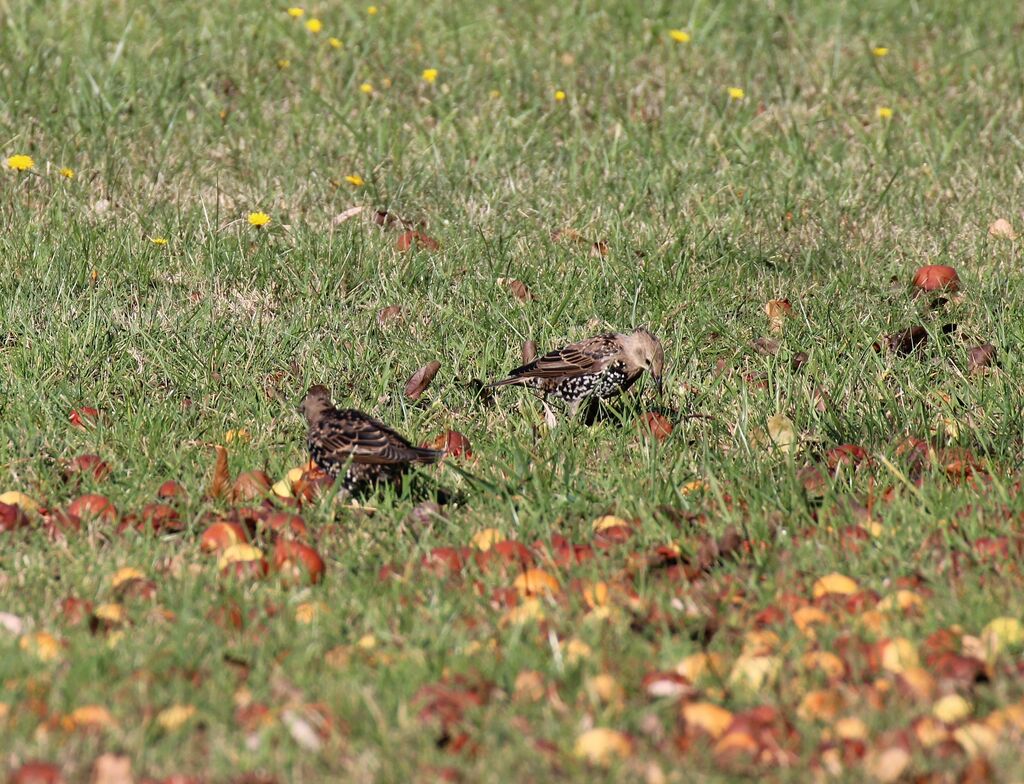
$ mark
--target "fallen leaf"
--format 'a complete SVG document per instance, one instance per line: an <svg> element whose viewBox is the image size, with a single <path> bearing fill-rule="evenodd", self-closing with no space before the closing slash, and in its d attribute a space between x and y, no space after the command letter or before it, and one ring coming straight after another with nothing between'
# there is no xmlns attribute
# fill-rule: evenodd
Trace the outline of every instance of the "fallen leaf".
<svg viewBox="0 0 1024 784"><path fill-rule="evenodd" d="M28 526L30 521L28 517L19 506L12 504L0 503L0 532L11 531L20 528Z"/></svg>
<svg viewBox="0 0 1024 784"><path fill-rule="evenodd" d="M226 448L220 445L214 447L216 454L215 464L212 478L208 488L207 495L211 498L216 499L224 497L226 495L231 484L231 480L228 463L228 453Z"/></svg>
<svg viewBox="0 0 1024 784"><path fill-rule="evenodd" d="M239 475L233 484L231 490L231 497L234 502L249 502L262 500L269 494L273 483L269 476L263 471L256 470L245 472Z"/></svg>
<svg viewBox="0 0 1024 784"><path fill-rule="evenodd" d="M949 694L936 701L932 708L932 715L940 721L946 724L957 724L969 717L973 711L971 704L965 698L958 694Z"/></svg>
<svg viewBox="0 0 1024 784"><path fill-rule="evenodd" d="M432 361L416 371L406 384L404 391L406 397L412 400L417 400L429 386L437 373L441 367L441 363L437 361Z"/></svg>
<svg viewBox="0 0 1024 784"><path fill-rule="evenodd" d="M883 344L875 344L876 351L886 348L896 354L902 356L907 356L922 346L928 339L928 331L922 326L914 326L886 336Z"/></svg>
<svg viewBox="0 0 1024 784"><path fill-rule="evenodd" d="M773 332L782 332L785 319L792 315L792 306L788 299L780 299L778 300L770 300L764 305L764 310L769 322L770 328Z"/></svg>
<svg viewBox="0 0 1024 784"><path fill-rule="evenodd" d="M881 784L891 784L899 779L910 764L911 758L909 751L899 746L893 746L870 754L865 762L865 769L870 776Z"/></svg>
<svg viewBox="0 0 1024 784"><path fill-rule="evenodd" d="M764 337L760 337L751 341L751 345L757 353L766 356L773 356L778 354L780 349L780 343L776 340Z"/></svg>
<svg viewBox="0 0 1024 784"><path fill-rule="evenodd" d="M609 252L609 246L603 240L599 240L592 243L590 251L590 255L595 258L602 258L607 256Z"/></svg>
<svg viewBox="0 0 1024 784"><path fill-rule="evenodd" d="M307 719L294 710L286 710L281 715L282 722L287 728L294 741L302 748L311 752L318 752L323 747L323 742L316 730Z"/></svg>
<svg viewBox="0 0 1024 784"><path fill-rule="evenodd" d="M1017 234L1009 221L1003 218L999 218L989 225L988 231L989 235L996 238L1014 240L1017 238Z"/></svg>
<svg viewBox="0 0 1024 784"><path fill-rule="evenodd" d="M974 758L984 755L989 755L996 749L999 739L997 735L992 729L981 723L973 722L957 728L953 732L953 737L969 757Z"/></svg>
<svg viewBox="0 0 1024 784"><path fill-rule="evenodd" d="M986 624L980 636L990 657L995 656L1010 648L1020 646L1024 641L1024 625L1015 617L998 617Z"/></svg>
<svg viewBox="0 0 1024 784"><path fill-rule="evenodd" d="M92 771L91 784L133 784L134 780L132 772L131 758L126 755L119 755L111 753L104 753L95 760Z"/></svg>
<svg viewBox="0 0 1024 784"><path fill-rule="evenodd" d="M981 372L990 367L996 364L997 349L992 343L986 343L980 345L968 348L968 369L969 373L974 374Z"/></svg>
<svg viewBox="0 0 1024 784"><path fill-rule="evenodd" d="M908 668L919 666L920 662L916 649L911 641L905 638L894 638L883 643L881 647L881 662L882 668L889 672L897 674L904 671Z"/></svg>
<svg viewBox="0 0 1024 784"><path fill-rule="evenodd" d="M495 544L505 541L505 536L500 530L493 528L486 528L477 532L472 536L471 541L472 546L483 552L490 550Z"/></svg>
<svg viewBox="0 0 1024 784"><path fill-rule="evenodd" d="M156 723L166 731L172 732L178 729L190 720L196 713L196 709L194 705L180 704L175 704L161 711L156 718Z"/></svg>
<svg viewBox="0 0 1024 784"><path fill-rule="evenodd" d="M782 414L778 413L770 418L767 423L767 428L768 434L773 444L783 453L789 453L793 451L797 443L797 438L794 424L789 418Z"/></svg>
<svg viewBox="0 0 1024 784"><path fill-rule="evenodd" d="M712 703L704 702L683 703L681 711L688 730L692 727L701 730L716 739L722 736L731 724L733 719L733 714L728 710Z"/></svg>
<svg viewBox="0 0 1024 784"><path fill-rule="evenodd" d="M638 421L638 425L640 430L643 435L653 438L660 443L668 439L673 431L673 426L671 421L661 413L653 411L647 411Z"/></svg>
<svg viewBox="0 0 1024 784"><path fill-rule="evenodd" d="M64 466L63 472L66 480L70 480L87 475L98 481L104 480L111 473L111 467L96 454L82 454L67 462Z"/></svg>
<svg viewBox="0 0 1024 784"><path fill-rule="evenodd" d="M446 430L433 440L430 444L430 448L438 450L443 450L448 456L455 457L465 457L471 459L473 456L472 448L469 439L460 432L452 430Z"/></svg>
<svg viewBox="0 0 1024 784"><path fill-rule="evenodd" d="M63 719L65 725L70 731L79 728L106 728L115 726L114 719L105 707L98 705L86 705L75 709Z"/></svg>
<svg viewBox="0 0 1024 784"><path fill-rule="evenodd" d="M367 212L368 208L361 206L353 206L335 215L332 219L331 223L335 226L342 224L351 219Z"/></svg>
<svg viewBox="0 0 1024 784"><path fill-rule="evenodd" d="M534 301L536 298L525 284L516 279L499 277L497 280L498 285L501 285L508 289L516 298L522 302Z"/></svg>
<svg viewBox="0 0 1024 784"><path fill-rule="evenodd" d="M431 251L436 251L440 249L440 243L436 240L418 231L410 230L401 234L396 241L395 245L395 249L400 252L404 252L408 251L414 247L425 249Z"/></svg>
<svg viewBox="0 0 1024 784"><path fill-rule="evenodd" d="M401 306L393 305L384 308L378 312L377 317L378 326L383 327L391 322L402 318L403 312Z"/></svg>
<svg viewBox="0 0 1024 784"><path fill-rule="evenodd" d="M17 636L21 635L25 627L25 623L21 617L7 612L0 612L0 629Z"/></svg>
<svg viewBox="0 0 1024 784"><path fill-rule="evenodd" d="M60 769L56 764L40 761L29 761L22 765L11 773L8 784L64 784L65 780Z"/></svg>
<svg viewBox="0 0 1024 784"><path fill-rule="evenodd" d="M84 429L90 426L95 426L100 416L99 411L93 407L81 407L70 412L69 417L70 424L74 427Z"/></svg>
<svg viewBox="0 0 1024 784"><path fill-rule="evenodd" d="M611 529L620 527L629 529L630 525L628 521L620 517L613 515L603 515L594 519L591 524L591 528L595 533L604 531Z"/></svg>
<svg viewBox="0 0 1024 784"><path fill-rule="evenodd" d="M12 505L18 507L25 512L35 512L39 510L39 504L34 500L25 494L18 491L8 491L0 495L0 503L7 505Z"/></svg>
<svg viewBox="0 0 1024 784"><path fill-rule="evenodd" d="M754 694L772 686L777 678L782 666L782 659L776 656L750 655L743 654L737 658L729 675L728 684L735 688L745 688Z"/></svg>
<svg viewBox="0 0 1024 784"><path fill-rule="evenodd" d="M577 738L574 748L574 754L592 764L603 766L609 765L617 759L625 759L631 755L633 748L632 741L623 733L613 729L597 727L583 733Z"/></svg>
<svg viewBox="0 0 1024 784"><path fill-rule="evenodd" d="M513 698L516 702L538 702L547 695L547 689L541 673L535 670L524 670L517 674L514 685Z"/></svg>
<svg viewBox="0 0 1024 784"><path fill-rule="evenodd" d="M853 579L838 573L832 573L821 578L816 581L813 587L813 597L817 599L829 594L848 595L856 593L859 589L858 584Z"/></svg>
<svg viewBox="0 0 1024 784"><path fill-rule="evenodd" d="M33 655L41 661L46 662L54 661L60 656L61 644L54 636L43 631L23 635L19 640L20 649Z"/></svg>
<svg viewBox="0 0 1024 784"><path fill-rule="evenodd" d="M625 694L622 687L613 676L607 673L600 673L585 680L584 687L588 695L592 700L606 705L619 704L624 700Z"/></svg>
<svg viewBox="0 0 1024 784"><path fill-rule="evenodd" d="M90 519L102 519L112 523L117 517L117 510L107 497L97 494L85 494L74 499L68 507L68 514L83 520Z"/></svg>
<svg viewBox="0 0 1024 784"><path fill-rule="evenodd" d="M521 596L528 597L544 594L558 594L561 589L557 580L545 571L534 568L524 572L515 579L514 586Z"/></svg>

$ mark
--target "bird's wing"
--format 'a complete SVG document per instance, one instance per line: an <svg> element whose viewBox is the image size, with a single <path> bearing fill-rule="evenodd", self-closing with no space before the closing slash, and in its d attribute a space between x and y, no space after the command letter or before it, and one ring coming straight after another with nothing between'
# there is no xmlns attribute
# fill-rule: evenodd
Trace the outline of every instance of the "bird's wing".
<svg viewBox="0 0 1024 784"><path fill-rule="evenodd" d="M317 443L328 454L340 461L349 460L355 463L388 465L415 462L435 462L445 455L443 451L419 448L412 445L400 435L383 424L360 412L352 410L341 412L336 417L326 417L310 429L309 439Z"/></svg>
<svg viewBox="0 0 1024 784"><path fill-rule="evenodd" d="M550 352L512 371L507 378L495 383L492 386L520 383L532 379L575 377L597 372L603 369L618 347L612 335L600 335Z"/></svg>

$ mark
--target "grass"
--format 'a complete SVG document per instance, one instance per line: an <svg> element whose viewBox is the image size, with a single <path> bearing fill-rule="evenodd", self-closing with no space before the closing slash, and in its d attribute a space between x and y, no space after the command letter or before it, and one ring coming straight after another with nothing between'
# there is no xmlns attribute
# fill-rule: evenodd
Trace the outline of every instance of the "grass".
<svg viewBox="0 0 1024 784"><path fill-rule="evenodd" d="M182 534L115 535L111 522L86 521L81 532L54 540L41 523L1 536L0 609L21 619L22 635L0 633L0 753L12 771L28 758L55 761L70 781L84 779L101 750L128 754L138 779L184 773L210 781L429 780L458 772L466 780L727 780L756 770L781 780L806 781L846 715L867 725L839 776L861 781L906 729L913 773L958 772L974 762L963 740L950 740L941 759L914 732L939 695L956 691L972 702L974 725L1022 698L1016 648L986 662L986 684L949 678L924 641L955 625L958 652L996 616L1022 617L1021 581L1013 556L985 558L985 539L1017 546L1022 433L1020 244L987 233L996 217L1022 227L1020 9L1010 2L713 4L385 2L374 16L358 5L324 1L298 19L264 3L89 3L0 5L0 155L31 154L32 172L3 171L0 210L0 491L18 490L57 510L85 491L106 494L122 513L139 512L168 478L184 485ZM225 580L199 546L200 532L229 504L205 499L216 444L243 427L252 439L229 443L232 473L262 468L275 480L306 459L298 399L315 382L422 442L454 428L469 437L475 457L457 463L489 484L473 484L452 468L425 469L404 492L374 495L369 518L327 498L300 510L328 567L321 586ZM515 367L524 339L544 347L643 323L665 343L668 394L659 402L648 385L620 401L606 423L545 429L528 394L504 389L490 406L469 385ZM757 688L711 679L694 698L737 712L770 705L790 726L784 764L733 758L680 719L680 699L649 697L641 679L707 649L732 669L761 610L783 608L768 649L781 671ZM633 520L630 539L575 567L543 565L563 586L540 620L516 621L495 597L514 584L515 568L436 574L420 565L438 547L466 547L486 527L529 546L558 536L593 546L592 520L606 513ZM856 611L824 599L827 620L813 641L790 618L820 576L843 573L875 595ZM694 557L732 526L750 546L687 582L636 563L661 545ZM395 232L335 216L356 205L421 222L442 249L397 253ZM934 686L907 699L904 678L868 654L898 636L910 640ZM932 263L956 266L964 292L936 309L908 291L914 269ZM632 752L596 768L573 754L579 735L594 725L627 733ZM841 443L860 444L874 459L809 492L804 471ZM438 683L482 699L442 733L423 687ZM125 606L126 621L104 632L61 611L67 597ZM933 334L922 353L905 358L871 348L881 336L921 323ZM96 452L113 468L104 482L66 483L63 460ZM1023 773L1010 729L981 754L1004 779ZM862 616L902 585L922 604L879 625ZM409 512L440 484L460 497L427 525L409 523ZM156 598L120 597L110 580L128 565L154 581ZM848 671L832 682L800 663L809 650L838 651ZM659 405L677 424L663 445L637 429L639 414ZM1001 372L969 374L966 347L989 341L998 346ZM419 402L402 397L405 379L434 358L443 368ZM767 421L780 413L792 421L799 443L789 454L772 447ZM830 689L843 704L833 718L799 709L809 689ZM920 471L896 448L908 435L931 442L933 457ZM590 611L579 587L602 581L613 587L612 611ZM780 334L770 332L763 306L782 297L794 306ZM942 468L959 448L980 464L971 482ZM68 413L85 405L104 412L97 427L71 428ZM105 706L107 726L81 727L75 708ZM23 641L51 633L61 648L47 661ZM523 280L537 300L520 304L497 279ZM196 708L180 728L159 713L174 704ZM376 313L398 303L405 317L382 328ZM779 341L778 354L759 354L750 343L765 336ZM246 223L253 210L272 218L262 230ZM584 244L552 238L568 228L581 232ZM242 629L222 620L237 608Z"/></svg>

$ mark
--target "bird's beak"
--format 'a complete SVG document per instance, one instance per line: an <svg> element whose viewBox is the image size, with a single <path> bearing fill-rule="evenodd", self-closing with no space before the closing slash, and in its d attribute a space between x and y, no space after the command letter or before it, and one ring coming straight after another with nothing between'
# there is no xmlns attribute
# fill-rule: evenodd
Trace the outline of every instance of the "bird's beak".
<svg viewBox="0 0 1024 784"><path fill-rule="evenodd" d="M663 383L662 376L658 375L653 377L656 390L658 395L661 396L663 391Z"/></svg>

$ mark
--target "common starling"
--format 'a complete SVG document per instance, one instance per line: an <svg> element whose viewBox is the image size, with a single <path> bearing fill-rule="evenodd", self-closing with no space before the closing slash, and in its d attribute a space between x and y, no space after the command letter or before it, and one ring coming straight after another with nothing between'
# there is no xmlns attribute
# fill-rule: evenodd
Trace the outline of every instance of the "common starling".
<svg viewBox="0 0 1024 784"><path fill-rule="evenodd" d="M309 389L300 407L309 425L307 441L311 457L318 466L335 478L344 470L343 487L350 493L361 492L376 483L397 483L412 463L435 463L445 455L444 451L416 447L386 425L355 409L338 410L332 405L330 389L322 385L315 385Z"/></svg>
<svg viewBox="0 0 1024 784"><path fill-rule="evenodd" d="M664 363L664 353L660 342L647 329L639 328L631 333L611 333L595 336L550 352L512 371L508 377L488 386L522 385L538 389L544 398L553 397L568 403L570 416L574 415L582 401L593 398L605 399L616 396L630 388L646 370L650 372L660 393Z"/></svg>

